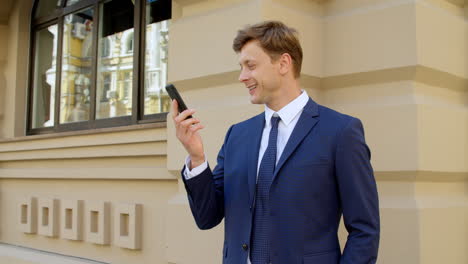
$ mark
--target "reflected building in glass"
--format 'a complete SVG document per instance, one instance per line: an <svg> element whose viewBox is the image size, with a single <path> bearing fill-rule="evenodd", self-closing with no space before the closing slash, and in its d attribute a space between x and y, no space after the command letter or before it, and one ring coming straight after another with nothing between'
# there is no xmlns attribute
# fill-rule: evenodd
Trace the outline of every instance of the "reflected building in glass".
<svg viewBox="0 0 468 264"><path fill-rule="evenodd" d="M144 115L166 112L169 112L170 108L170 98L165 90L165 86L167 82L168 43L169 33L168 25L170 21L166 20L158 23L153 23L146 26L146 41L145 64L145 89L144 96L145 100L144 107Z"/></svg>
<svg viewBox="0 0 468 264"><path fill-rule="evenodd" d="M89 120L91 83L92 65L93 9L87 9L86 10L66 16L64 20L62 54L60 105L60 123L65 123L83 121Z"/></svg>
<svg viewBox="0 0 468 264"><path fill-rule="evenodd" d="M88 9L72 14L65 17L63 32L60 91L60 123L67 123L85 121L89 120L91 104L93 49L93 40L94 22L92 9ZM106 35L101 31L98 48L96 95L96 119L109 118L121 116L128 116L132 114L132 98L134 63L134 27ZM167 81L167 67L168 31L169 20L163 21L146 25L146 41L144 71L144 115L169 112L170 100L164 88ZM49 111L45 123L38 126L53 126L56 57L56 52L53 52L49 69L44 71L46 81L50 88L47 97ZM57 47L58 35L57 26L46 29L53 37L53 47Z"/></svg>
<svg viewBox="0 0 468 264"><path fill-rule="evenodd" d="M56 24L47 27L36 32L35 37L36 41L34 46L35 52L35 57L34 64L35 70L33 79L34 81L33 97L32 106L34 114L32 117L32 128L49 127L54 125L54 114L56 82L56 71L57 67L56 63L57 53L57 40L58 30Z"/></svg>

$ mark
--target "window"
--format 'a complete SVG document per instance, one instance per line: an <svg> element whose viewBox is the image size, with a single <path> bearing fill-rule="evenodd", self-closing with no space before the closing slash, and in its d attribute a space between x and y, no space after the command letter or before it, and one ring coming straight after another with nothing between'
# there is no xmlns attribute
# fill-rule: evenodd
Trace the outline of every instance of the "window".
<svg viewBox="0 0 468 264"><path fill-rule="evenodd" d="M168 36L171 13L171 0L36 0L33 7L33 14L31 38L31 66L30 73L27 134L37 134L104 127L119 126L143 123L165 121L165 112L169 111L170 100L164 88L167 80L167 56Z"/></svg>
<svg viewBox="0 0 468 264"><path fill-rule="evenodd" d="M101 56L104 57L110 57L112 55L111 52L112 48L111 47L111 39L107 37L102 39L101 52Z"/></svg>
<svg viewBox="0 0 468 264"><path fill-rule="evenodd" d="M132 30L128 32L129 33L124 35L125 43L124 49L123 49L125 53L131 53L133 52L134 38L133 30Z"/></svg>

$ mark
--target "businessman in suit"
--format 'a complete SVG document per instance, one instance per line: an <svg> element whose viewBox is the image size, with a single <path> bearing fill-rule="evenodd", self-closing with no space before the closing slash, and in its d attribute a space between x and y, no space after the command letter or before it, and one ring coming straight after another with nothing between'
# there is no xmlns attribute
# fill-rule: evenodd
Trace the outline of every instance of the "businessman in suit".
<svg viewBox="0 0 468 264"><path fill-rule="evenodd" d="M197 118L186 118L194 114L194 109L177 114L177 102L172 102L172 114L178 138L189 153L182 174L193 216L199 228L209 229L217 225L224 219L225 233L223 256L223 264L264 264L268 263L289 264L376 263L380 230L378 196L370 160L370 152L365 142L362 123L356 118L342 114L314 102L300 86L299 81L302 59L302 50L295 30L278 21L268 21L245 27L239 31L233 42L233 50L239 54L240 73L239 80L247 89L252 104L265 104L265 112L230 127L218 155L216 167L212 171L206 160L199 131L203 126ZM341 215L349 235L343 251L341 253L337 233Z"/></svg>

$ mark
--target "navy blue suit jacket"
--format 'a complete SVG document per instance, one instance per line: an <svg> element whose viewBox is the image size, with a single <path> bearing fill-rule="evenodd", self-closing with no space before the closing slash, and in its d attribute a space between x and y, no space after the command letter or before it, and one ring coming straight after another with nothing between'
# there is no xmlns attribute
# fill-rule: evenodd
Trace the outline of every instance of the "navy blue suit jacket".
<svg viewBox="0 0 468 264"><path fill-rule="evenodd" d="M370 162L370 152L365 142L362 124L359 120L322 106L309 99L296 125L278 162L270 189L271 235L271 262L281 264L327 264L346 263L353 264L376 263L380 231L378 198L375 180ZM246 264L250 242L257 170L258 154L265 118L263 113L252 118L232 126L228 131L217 159L217 165L213 171L209 168L196 177L184 181L193 215L199 228L208 229L217 225L225 218L225 236L223 254L223 264ZM340 249L337 233L341 214L349 234L343 253Z"/></svg>

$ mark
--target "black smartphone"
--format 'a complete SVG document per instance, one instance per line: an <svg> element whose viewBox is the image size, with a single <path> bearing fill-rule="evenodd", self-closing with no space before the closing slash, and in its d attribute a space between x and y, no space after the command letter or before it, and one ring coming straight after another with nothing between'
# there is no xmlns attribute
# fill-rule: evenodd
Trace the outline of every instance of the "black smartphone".
<svg viewBox="0 0 468 264"><path fill-rule="evenodd" d="M173 84L167 84L165 88L169 95L172 100L176 100L178 104L178 112L180 113L186 110L187 108L187 107L179 93L176 88ZM192 116L191 115L186 118L187 119L192 118Z"/></svg>

